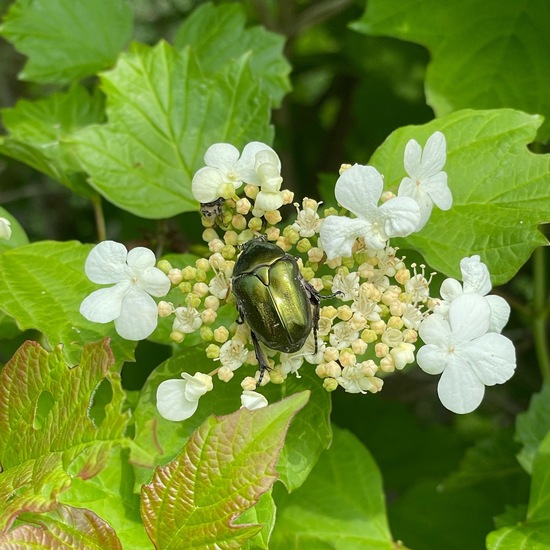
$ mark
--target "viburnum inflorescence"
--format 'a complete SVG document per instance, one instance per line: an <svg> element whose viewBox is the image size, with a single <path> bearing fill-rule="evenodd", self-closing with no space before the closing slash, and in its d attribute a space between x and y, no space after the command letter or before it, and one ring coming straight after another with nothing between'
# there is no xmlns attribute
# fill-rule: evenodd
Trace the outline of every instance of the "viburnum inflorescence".
<svg viewBox="0 0 550 550"><path fill-rule="evenodd" d="M445 163L445 137L438 131L428 141L425 151L412 139L405 151L406 173L397 195L383 191L383 177L371 166L343 165L335 190L337 201L354 215L341 214L308 197L295 204L297 219L283 227L279 208L293 203L293 193L282 188L281 163L274 150L258 141L247 145L241 153L230 144L215 144L206 151L205 166L196 173L191 187L195 196L209 214L201 218L209 254L191 266L177 267L162 259L157 265L182 295L178 301L158 303L159 316L172 318L171 341L181 344L189 334L199 333L213 367L210 373L182 374L183 379L162 382L156 394L159 413L172 421L186 419L196 411L200 396L213 389L212 376L229 383L241 369L242 406L252 409L268 404L257 390L259 374L250 326L240 322L231 283L240 245L260 236L294 258L305 283L322 295L339 294L329 302L320 305L316 340L312 331L301 349L291 354L261 346L268 367L261 384L283 384L288 376L300 377L300 371L309 364L329 392L341 387L348 393L376 393L382 389L384 376L416 362L419 335L425 334L426 345L420 349L421 367L430 374L442 373L439 394L444 405L457 412L469 412L480 403L484 386L503 382L511 376L516 361L509 347L487 367L487 348L494 337L480 338L490 330L500 333L510 311L498 300L483 296L490 290L478 257L463 260L464 290L457 281L447 280L442 290L443 300L434 297L429 287L433 276L425 273L425 266L410 265L388 241L393 236L406 236L423 228L434 205L447 210L453 201L442 169ZM451 302L459 293L477 293L484 304L472 310L484 316L477 332L462 335L460 319L466 318L465 308ZM480 360L473 359L476 344L480 344ZM223 309L231 308L231 320L220 314ZM487 370L501 368L500 373L490 376ZM445 337L433 336L441 326Z"/></svg>

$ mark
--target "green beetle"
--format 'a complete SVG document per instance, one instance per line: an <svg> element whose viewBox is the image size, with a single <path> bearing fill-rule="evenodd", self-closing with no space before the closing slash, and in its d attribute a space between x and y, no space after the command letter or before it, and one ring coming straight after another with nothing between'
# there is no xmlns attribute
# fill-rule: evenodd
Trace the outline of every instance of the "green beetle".
<svg viewBox="0 0 550 550"><path fill-rule="evenodd" d="M232 280L232 289L237 301L237 308L241 323L246 321L250 328L260 373L258 386L261 382L265 371L270 369L260 347L259 342L274 350L290 353L298 351L304 344L313 328L315 341L315 354L317 350L317 334L319 318L319 304L323 296L301 276L296 259L283 251L280 247L260 237L251 240L241 245L241 252L235 264Z"/></svg>

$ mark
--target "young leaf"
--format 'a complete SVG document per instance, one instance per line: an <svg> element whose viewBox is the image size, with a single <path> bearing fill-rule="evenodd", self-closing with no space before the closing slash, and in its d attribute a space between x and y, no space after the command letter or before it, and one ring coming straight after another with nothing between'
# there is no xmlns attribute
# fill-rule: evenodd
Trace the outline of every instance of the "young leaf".
<svg viewBox="0 0 550 550"><path fill-rule="evenodd" d="M531 486L531 492L526 520L523 524L515 524L500 529L489 534L487 538L487 550L508 550L520 548L527 548L535 550L547 549L550 545L550 500L548 496L550 492L550 434L548 434L541 443L533 463L533 472Z"/></svg>
<svg viewBox="0 0 550 550"><path fill-rule="evenodd" d="M349 432L335 429L333 445L323 453L307 480L299 489L290 495L281 495L280 499L276 498L278 510L276 523L270 547L275 550L286 548L333 548L337 550L345 550L352 548L359 550L385 549L390 550L394 547L386 516L385 499L378 467L365 447Z"/></svg>
<svg viewBox="0 0 550 550"><path fill-rule="evenodd" d="M541 127L539 137L544 143L550 137L550 58L547 53L550 30L550 6L546 0L533 0L523 3L512 0L480 3L476 0L454 0L445 2L430 0L420 3L416 0L371 0L363 17L352 26L357 30L372 35L386 35L418 43L428 48L432 57L426 76L426 93L428 102L439 117L464 108L481 109L507 107L543 115L546 120Z"/></svg>
<svg viewBox="0 0 550 550"><path fill-rule="evenodd" d="M249 61L254 80L261 81L271 97L275 107L279 106L285 93L291 89L288 77L290 66L283 56L284 38L259 26L245 28L246 19L244 7L236 3L216 6L208 2L194 10L177 31L174 40L174 46L180 50L189 45L197 56L198 62L205 73L213 74L222 69L224 65L248 52L252 52Z"/></svg>
<svg viewBox="0 0 550 550"><path fill-rule="evenodd" d="M422 126L408 126L393 132L374 154L370 161L385 177L385 185L396 192L402 178L406 175L403 163L405 145L409 139L415 139L423 146L430 135L437 130L444 133L447 143L447 160L445 168L453 198L451 210L442 211L435 207L429 220L423 230L404 239L395 239L395 243L404 248L412 248L421 252L431 267L448 275L460 278L459 261L466 256L478 253L489 268L493 285L502 284L511 278L527 260L535 248L548 242L537 226L550 220L550 197L548 190L550 183L550 155L537 155L530 152L526 146L534 140L541 118L520 112L505 109L490 111L460 111Z"/></svg>
<svg viewBox="0 0 550 550"><path fill-rule="evenodd" d="M59 542L63 541L64 547L76 550L122 550L122 545L110 525L90 511L85 509L65 506L58 506L47 514L40 515L34 514L27 515L26 519L37 523L41 526L24 524L4 534L0 533L0 546L7 548L58 548Z"/></svg>
<svg viewBox="0 0 550 550"><path fill-rule="evenodd" d="M73 475L87 478L95 475L104 467L112 447L121 443L128 418L121 410L123 398L119 375L109 371L113 364L113 356L106 340L83 347L80 365L69 369L59 346L50 354L34 342L26 342L0 372L0 462L3 472L0 476L0 507L5 511L0 518L0 530L9 527L16 516L24 511L44 512L55 504L58 494L69 486ZM100 425L95 425L89 413L98 386L106 378L112 389L112 400L104 408L104 418Z"/></svg>
<svg viewBox="0 0 550 550"><path fill-rule="evenodd" d="M533 462L541 442L550 431L550 385L545 384L539 393L533 395L528 410L518 415L516 421L516 440L524 445L517 457L520 463L528 473L531 473Z"/></svg>
<svg viewBox="0 0 550 550"><path fill-rule="evenodd" d="M122 339L117 334L112 323L100 324L87 321L79 312L79 305L85 297L97 288L85 275L84 264L91 247L75 242L54 242L44 241L23 246L7 251L0 255L0 308L16 320L21 330L36 329L44 333L52 347L63 343L63 353L72 366L78 362L83 345L91 341L96 341L106 336L112 337L112 349L117 361L132 360L136 343Z"/></svg>
<svg viewBox="0 0 550 550"><path fill-rule="evenodd" d="M294 416L307 402L308 391L287 398L277 403L255 411L243 409L224 417L211 417L194 433L179 456L167 465L156 470L153 481L142 489L142 514L146 529L156 547L165 548L199 547L238 548L261 530L261 526L256 524L239 525L234 521L241 513L255 505L261 495L270 489L277 477L275 466L289 424Z"/></svg>
<svg viewBox="0 0 550 550"><path fill-rule="evenodd" d="M104 116L103 111L104 105L103 96L98 93L91 96L84 87L75 84L69 91L55 93L47 98L34 101L20 100L14 108L2 110L2 121L9 134L0 141L0 153L20 161L40 171L74 191L86 197L96 194L85 181L86 176L81 170L74 155L65 142L73 132L88 125L102 121Z"/></svg>
<svg viewBox="0 0 550 550"><path fill-rule="evenodd" d="M222 69L211 77L204 76L189 48L179 52L166 43L162 42L153 48L135 43L129 52L121 56L114 70L102 74L102 87L107 96L108 124L89 127L76 134L74 139L83 167L90 175L90 184L111 202L139 216L147 218L164 218L197 209L198 204L191 194L191 177L203 164L203 156L209 146L217 142L230 142L239 147L252 140L267 141L272 140L272 129L269 125L270 101L249 69L248 54L224 65Z"/></svg>
<svg viewBox="0 0 550 550"><path fill-rule="evenodd" d="M125 47L131 37L133 24L131 6L124 0L29 0L17 0L10 8L0 30L0 34L14 44L15 48L29 58L19 78L36 82L64 84L93 74L112 65L121 49Z"/></svg>

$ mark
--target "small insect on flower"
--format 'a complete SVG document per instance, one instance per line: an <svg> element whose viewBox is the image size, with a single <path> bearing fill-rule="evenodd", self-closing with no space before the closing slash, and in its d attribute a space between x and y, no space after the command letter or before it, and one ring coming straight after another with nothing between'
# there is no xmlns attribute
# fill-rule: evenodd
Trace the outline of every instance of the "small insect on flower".
<svg viewBox="0 0 550 550"><path fill-rule="evenodd" d="M265 371L270 369L260 346L260 341L271 349L288 353L297 352L303 345L313 329L316 342L319 319L319 306L321 299L332 297L338 293L324 297L304 279L300 272L296 259L283 251L280 247L260 237L251 240L243 244L233 272L232 284L233 292L237 300L237 307L241 323L245 321L249 325L260 372L258 386L261 382Z"/></svg>
<svg viewBox="0 0 550 550"><path fill-rule="evenodd" d="M200 204L200 210L203 217L210 222L214 222L220 218L222 213L222 209L225 199L220 197L210 202Z"/></svg>

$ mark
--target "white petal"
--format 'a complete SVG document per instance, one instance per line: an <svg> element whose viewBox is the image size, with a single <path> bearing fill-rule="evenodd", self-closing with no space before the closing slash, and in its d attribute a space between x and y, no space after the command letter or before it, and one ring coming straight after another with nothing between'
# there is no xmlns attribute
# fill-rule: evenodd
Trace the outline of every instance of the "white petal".
<svg viewBox="0 0 550 550"><path fill-rule="evenodd" d="M446 161L446 144L445 137L441 132L437 131L429 137L425 145L422 157L422 168L419 177L429 177L434 175L441 171Z"/></svg>
<svg viewBox="0 0 550 550"><path fill-rule="evenodd" d="M257 186L261 184L260 178L256 172L256 161L258 153L262 151L271 151L275 156L270 158L276 163L278 171L280 171L281 165L279 158L271 147L261 142L254 141L249 143L245 146L237 164L237 170L240 178L247 183Z"/></svg>
<svg viewBox="0 0 550 550"><path fill-rule="evenodd" d="M439 374L443 372L446 366L447 359L449 354L445 349L430 344L421 347L417 353L416 358L418 366L425 372L432 375Z"/></svg>
<svg viewBox="0 0 550 550"><path fill-rule="evenodd" d="M120 243L112 241L103 241L93 248L87 258L85 264L85 273L92 282L100 284L118 283L128 277L128 268L126 261L128 252L125 246Z"/></svg>
<svg viewBox="0 0 550 550"><path fill-rule="evenodd" d="M451 329L447 320L441 315L437 313L434 313L422 321L419 328L419 334L422 340L427 344L432 344L443 349L447 348L451 340Z"/></svg>
<svg viewBox="0 0 550 550"><path fill-rule="evenodd" d="M202 203L206 203L211 202L217 199L221 196L221 189L226 181L222 173L218 169L209 167L203 167L194 174L192 181L192 193L196 200Z"/></svg>
<svg viewBox="0 0 550 550"><path fill-rule="evenodd" d="M491 317L489 331L500 333L508 321L510 314L510 307L504 298L496 295L489 295L485 297L491 308Z"/></svg>
<svg viewBox="0 0 550 550"><path fill-rule="evenodd" d="M442 283L440 289L440 294L443 299L450 302L463 293L463 291L461 283L455 279L451 278L446 278Z"/></svg>
<svg viewBox="0 0 550 550"><path fill-rule="evenodd" d="M420 169L422 152L422 148L416 140L412 139L407 142L405 149L404 158L404 163L405 169L407 173L411 178L416 179Z"/></svg>
<svg viewBox="0 0 550 550"><path fill-rule="evenodd" d="M357 237L363 235L371 226L365 220L357 219L352 219L341 216L328 216L324 220L320 230L320 236L321 244L329 260L340 256L349 258L352 254L352 248Z"/></svg>
<svg viewBox="0 0 550 550"><path fill-rule="evenodd" d="M209 147L205 154L204 158L205 164L209 167L218 168L223 174L233 170L239 157L239 152L237 148L230 144L226 143L217 143Z"/></svg>
<svg viewBox="0 0 550 550"><path fill-rule="evenodd" d="M6 240L10 239L12 233L11 226L11 222L7 219L3 217L0 217L0 238Z"/></svg>
<svg viewBox="0 0 550 550"><path fill-rule="evenodd" d="M374 167L355 164L355 165L345 171L338 179L335 186L335 196L338 202L348 210L360 218L365 218L369 219L373 217L377 211L377 204L383 191L383 181L381 176Z"/></svg>
<svg viewBox="0 0 550 550"><path fill-rule="evenodd" d="M458 414L465 414L471 412L477 408L483 399L485 388L484 384L480 380L473 371L468 364L462 363L456 358L450 361L442 375L438 385L438 394L441 401L444 406L451 411Z"/></svg>
<svg viewBox="0 0 550 550"><path fill-rule="evenodd" d="M188 373L183 372L182 376L187 382L185 390L185 396L188 401L198 401L204 394L213 389L212 377L199 372L192 376Z"/></svg>
<svg viewBox="0 0 550 550"><path fill-rule="evenodd" d="M134 285L126 295L122 301L122 305L120 315L115 321L115 327L119 335L128 340L142 340L148 337L156 328L158 321L158 308L156 302L144 291Z"/></svg>
<svg viewBox="0 0 550 550"><path fill-rule="evenodd" d="M84 317L90 321L101 323L105 323L110 322L120 316L123 298L129 290L129 284L124 283L120 283L112 287L97 290L84 299L80 306L80 312Z"/></svg>
<svg viewBox="0 0 550 550"><path fill-rule="evenodd" d="M280 192L268 192L260 191L256 197L254 207L265 211L276 210L282 206L284 202L283 194Z"/></svg>
<svg viewBox="0 0 550 550"><path fill-rule="evenodd" d="M140 287L152 296L163 297L170 291L171 283L167 276L162 271L155 267L151 267L144 270L138 277Z"/></svg>
<svg viewBox="0 0 550 550"><path fill-rule="evenodd" d="M477 294L462 294L455 299L451 304L449 308L449 322L456 342L468 342L485 334L488 330L491 316L491 309L485 298Z"/></svg>
<svg viewBox="0 0 550 550"><path fill-rule="evenodd" d="M503 335L494 332L490 332L471 342L468 347L470 364L471 364L480 380L486 385L493 385L503 383L510 379L514 372L516 365L515 349L511 341Z"/></svg>
<svg viewBox="0 0 550 550"><path fill-rule="evenodd" d="M480 255L472 255L474 256L463 258L460 262L460 266L464 283L464 292L473 293L484 295L488 293L492 288L489 271L486 265L480 261Z"/></svg>
<svg viewBox="0 0 550 550"><path fill-rule="evenodd" d="M146 269L154 266L156 261L155 255L152 251L147 248L143 247L136 247L128 252L127 263L134 272L136 274Z"/></svg>
<svg viewBox="0 0 550 550"><path fill-rule="evenodd" d="M264 407L268 405L267 399L261 394L255 391L245 390L241 395L241 402L243 407L249 410L256 410Z"/></svg>
<svg viewBox="0 0 550 550"><path fill-rule="evenodd" d="M440 209L445 211L450 209L453 201L451 192L448 186L446 172L439 172L439 173L425 180L421 186L431 199Z"/></svg>
<svg viewBox="0 0 550 550"><path fill-rule="evenodd" d="M420 221L420 211L418 203L413 199L409 197L396 197L387 201L379 207L379 211L384 220L384 230L389 237L405 237L415 231Z"/></svg>
<svg viewBox="0 0 550 550"><path fill-rule="evenodd" d="M167 380L163 382L158 386L156 398L157 398L157 408L161 416L167 420L178 421L184 420L192 416L198 407L198 401L190 401L186 399L185 394L186 380L175 380Z"/></svg>

